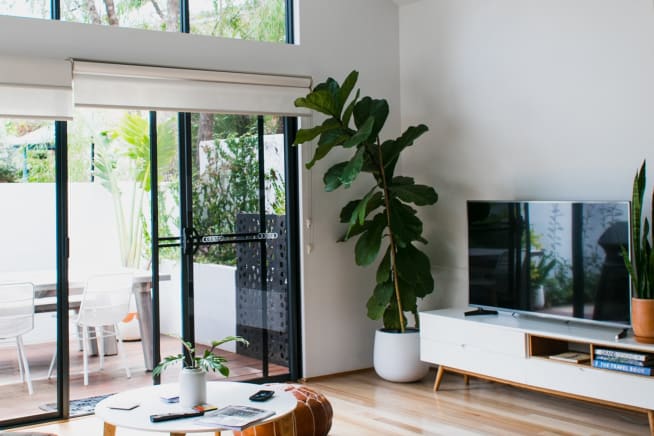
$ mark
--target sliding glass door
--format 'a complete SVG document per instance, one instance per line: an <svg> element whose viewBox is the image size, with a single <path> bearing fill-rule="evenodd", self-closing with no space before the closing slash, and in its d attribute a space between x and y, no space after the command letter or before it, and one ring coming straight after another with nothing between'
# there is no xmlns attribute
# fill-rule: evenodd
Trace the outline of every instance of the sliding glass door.
<svg viewBox="0 0 654 436"><path fill-rule="evenodd" d="M243 336L251 343L247 347L228 342L219 352L227 357L231 380L267 381L299 378L298 284L297 151L291 146L296 120L279 116L184 113L90 106L76 108L72 122L10 120L1 125L0 140L0 198L7 209L0 222L4 231L0 233L0 352L0 427L42 419L90 414L97 401L113 393L158 382L176 382L178 369L166 370L161 380L152 377L152 369L164 356L181 352L180 338L192 341L200 351L214 340L233 335ZM84 309L98 283L124 283L128 290L124 313L107 323L98 325Z"/></svg>
<svg viewBox="0 0 654 436"><path fill-rule="evenodd" d="M179 205L181 218L180 239L169 236L170 230L175 225L162 225L162 220L171 218L159 216L159 230L169 234L160 236L161 250L177 246L183 251L180 268L181 284L182 335L202 349L214 340L233 335L243 336L251 343L246 347L229 342L222 351L229 361L230 380L254 380L289 379L298 374L291 374L291 340L293 333L289 328L290 309L293 298L289 296L296 282L292 277L288 245L293 233L289 231L287 200L288 181L287 166L288 139L284 129L285 121L283 117L210 114L183 114L180 125L188 140L181 139L182 150ZM177 375L169 372L163 374L163 381L171 381ZM160 304L162 314L165 309L161 299ZM220 375L209 376L220 379Z"/></svg>

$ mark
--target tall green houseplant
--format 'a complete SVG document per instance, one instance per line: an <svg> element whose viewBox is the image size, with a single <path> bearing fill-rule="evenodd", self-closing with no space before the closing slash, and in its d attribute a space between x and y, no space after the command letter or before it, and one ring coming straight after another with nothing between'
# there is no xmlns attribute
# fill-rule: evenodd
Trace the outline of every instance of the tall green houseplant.
<svg viewBox="0 0 654 436"><path fill-rule="evenodd" d="M644 299L654 299L654 256L652 256L652 251L650 229L650 223L647 218L642 218L644 194L646 181L646 162L644 161L640 169L636 174L634 178L632 193L631 214L631 226L632 228L631 237L632 258L631 261L626 250L623 246L622 250L623 258L631 279L633 295L637 298Z"/></svg>
<svg viewBox="0 0 654 436"><path fill-rule="evenodd" d="M631 248L632 256L630 261L626 248L622 248L623 258L631 279L632 285L631 314L631 323L635 339L640 342L654 343L654 255L652 251L652 237L650 223L646 216L643 220L643 203L646 179L646 162L644 161L640 169L636 174L633 183L631 209Z"/></svg>
<svg viewBox="0 0 654 436"><path fill-rule="evenodd" d="M432 187L415 183L414 178L395 175L396 166L402 152L429 129L425 125L411 126L399 138L382 141L379 136L389 114L389 107L386 99L360 98L360 90L350 99L358 78L358 72L352 71L341 84L331 78L319 84L305 97L295 100L296 107L305 107L326 115L327 119L320 126L298 130L295 146L319 137L315 154L306 167L310 169L337 147L353 151L351 158L333 165L324 175L325 191L333 191L341 187L349 188L362 173L371 175L374 183L362 198L348 202L340 213L340 220L349 226L340 241L358 238L355 245L355 262L361 266L371 265L382 254L377 270L375 288L367 304L367 316L375 321L383 317L384 329L404 332L407 327L406 311L414 314L415 324L419 328L417 301L433 291L434 285L429 257L416 245L428 243L422 236L423 225L413 206L423 206L435 204L439 196Z"/></svg>

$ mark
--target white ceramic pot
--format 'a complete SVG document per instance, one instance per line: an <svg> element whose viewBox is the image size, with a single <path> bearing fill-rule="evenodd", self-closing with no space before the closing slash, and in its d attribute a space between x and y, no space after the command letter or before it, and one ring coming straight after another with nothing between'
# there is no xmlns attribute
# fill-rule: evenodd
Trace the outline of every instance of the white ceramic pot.
<svg viewBox="0 0 654 436"><path fill-rule="evenodd" d="M420 342L419 331L415 329L407 329L405 333L395 332L388 332L378 328L375 335L374 346L374 368L377 374L383 379L394 382L413 382L422 379L427 373L429 369L429 364L420 360Z"/></svg>
<svg viewBox="0 0 654 436"><path fill-rule="evenodd" d="M179 397L180 405L185 408L192 408L192 407L206 402L206 372L199 368L183 368L179 377Z"/></svg>

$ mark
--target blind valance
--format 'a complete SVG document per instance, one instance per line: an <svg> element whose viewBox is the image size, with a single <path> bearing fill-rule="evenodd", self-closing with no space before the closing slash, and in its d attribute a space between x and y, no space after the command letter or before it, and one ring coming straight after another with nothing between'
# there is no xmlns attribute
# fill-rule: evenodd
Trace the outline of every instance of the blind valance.
<svg viewBox="0 0 654 436"><path fill-rule="evenodd" d="M43 119L68 120L72 119L73 111L72 86L72 74L70 61L0 55L0 117Z"/></svg>
<svg viewBox="0 0 654 436"><path fill-rule="evenodd" d="M310 115L305 108L296 108L293 103L296 98L304 96L310 90L311 79L306 77L255 74L116 64L81 61L74 61L73 72L74 94L74 105L82 107L123 108L187 112L207 112L245 114L271 114L297 116Z"/></svg>

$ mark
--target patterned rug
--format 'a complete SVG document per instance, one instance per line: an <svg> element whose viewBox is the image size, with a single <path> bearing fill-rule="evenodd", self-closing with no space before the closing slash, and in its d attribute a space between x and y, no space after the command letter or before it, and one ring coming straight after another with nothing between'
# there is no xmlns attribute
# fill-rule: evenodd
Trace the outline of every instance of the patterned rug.
<svg viewBox="0 0 654 436"><path fill-rule="evenodd" d="M70 401L70 417L77 416L88 415L94 413L94 409L97 403L114 394L108 394L96 396L73 400ZM40 409L46 411L57 411L57 403L48 403L43 405L39 406Z"/></svg>

